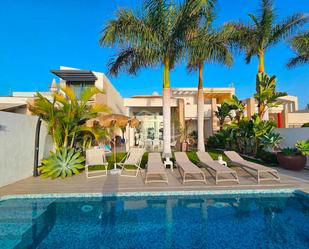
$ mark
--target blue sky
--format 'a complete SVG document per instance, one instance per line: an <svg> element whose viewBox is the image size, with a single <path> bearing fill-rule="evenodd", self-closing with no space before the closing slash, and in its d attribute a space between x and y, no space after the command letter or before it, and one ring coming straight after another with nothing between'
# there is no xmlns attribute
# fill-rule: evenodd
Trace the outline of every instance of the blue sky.
<svg viewBox="0 0 309 249"><path fill-rule="evenodd" d="M110 48L101 48L98 42L100 31L108 19L112 18L117 10L122 7L128 7L137 8L141 0L6 0L1 0L0 17L1 42L0 51L0 95L7 95L12 91L23 91L46 90L53 77L49 70L58 68L62 65L97 71L107 72L107 64L109 57L118 51ZM292 70L287 70L284 65L293 53L286 44L282 43L270 49L266 55L266 73L278 75L278 90L286 91L291 95L299 96L300 106L304 107L309 101L309 65L299 67ZM237 55L232 68L225 68L219 65L205 65L204 80L205 87L226 87L232 84L236 87L236 94L241 98L249 97L254 93L257 62L255 58L249 65L245 64L242 55ZM139 94L149 94L155 91L161 92L162 80L162 69L158 67L150 69L141 70L137 76L122 75L109 78L124 97ZM229 20L240 20L248 21L247 13L256 11L259 5L259 0L218 0L218 14L217 25ZM279 19L294 12L304 12L309 13L309 7L308 0L276 0L275 4ZM195 87L197 83L197 74L187 72L184 65L180 63L171 74L171 87Z"/></svg>

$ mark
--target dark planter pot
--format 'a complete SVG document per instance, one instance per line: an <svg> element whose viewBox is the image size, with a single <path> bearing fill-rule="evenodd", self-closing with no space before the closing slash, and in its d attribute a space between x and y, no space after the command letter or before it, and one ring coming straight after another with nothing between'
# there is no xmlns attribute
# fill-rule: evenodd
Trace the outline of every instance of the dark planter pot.
<svg viewBox="0 0 309 249"><path fill-rule="evenodd" d="M299 171L303 170L306 164L306 156L301 155L297 155L289 156L285 155L281 152L278 152L277 155L277 159L279 164L282 168L295 171Z"/></svg>

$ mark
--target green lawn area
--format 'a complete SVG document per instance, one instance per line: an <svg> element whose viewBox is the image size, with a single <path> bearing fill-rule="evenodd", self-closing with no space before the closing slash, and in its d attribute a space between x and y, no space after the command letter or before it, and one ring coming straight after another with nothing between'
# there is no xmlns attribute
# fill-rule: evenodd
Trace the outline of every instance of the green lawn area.
<svg viewBox="0 0 309 249"><path fill-rule="evenodd" d="M208 149L206 150L214 160L217 160L219 155L222 155L224 161L228 161L228 158L224 155L223 151L215 149ZM191 161L196 164L198 161L197 154L196 156L196 151L190 151L186 153ZM267 166L272 167L277 166L267 163L261 161L261 160L244 157L246 160L257 163ZM148 158L148 152L146 152L143 156L141 164L141 168L145 168ZM108 169L112 169L114 167L113 162L113 155L110 156L106 158L109 164ZM116 154L117 162L120 162L122 159L126 154L125 152L119 152ZM97 165L99 166L92 166L89 170L94 170L103 169L103 166ZM172 157L172 161L175 161L174 157L173 159ZM134 168L133 165L132 168Z"/></svg>

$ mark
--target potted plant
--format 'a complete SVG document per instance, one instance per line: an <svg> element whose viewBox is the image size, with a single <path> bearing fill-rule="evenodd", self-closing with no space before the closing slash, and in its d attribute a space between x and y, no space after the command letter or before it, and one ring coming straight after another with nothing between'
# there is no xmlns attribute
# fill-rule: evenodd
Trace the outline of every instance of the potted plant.
<svg viewBox="0 0 309 249"><path fill-rule="evenodd" d="M295 146L295 148L285 148L281 150L282 151L277 153L277 158L280 166L286 169L298 171L303 170L306 164L306 155L309 155L309 140L306 141L304 140L301 141L298 141Z"/></svg>

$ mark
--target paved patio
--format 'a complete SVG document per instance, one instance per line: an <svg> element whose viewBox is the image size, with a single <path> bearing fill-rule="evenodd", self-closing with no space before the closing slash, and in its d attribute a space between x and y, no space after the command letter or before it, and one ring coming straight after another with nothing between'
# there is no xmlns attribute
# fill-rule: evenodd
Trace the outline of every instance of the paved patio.
<svg viewBox="0 0 309 249"><path fill-rule="evenodd" d="M136 177L125 177L117 175L113 175L109 174L105 177L91 179L87 179L84 173L63 180L59 179L54 180L37 177L31 177L0 188L0 196L15 194L29 194L52 193L93 193L116 192L128 192L151 191L178 191L193 190L197 191L208 190L253 189L286 188L297 188L309 193L309 170L305 170L298 172L289 171L279 168L278 169L281 178L281 182L271 181L266 181L258 184L254 178L239 168L235 168L239 176L240 184L233 182L224 182L217 185L207 171L205 171L206 174L207 184L200 182L194 182L182 184L180 175L178 170L176 169L172 172L167 169L169 183L168 185L164 183L148 183L146 186L144 182L145 177L144 170Z"/></svg>

